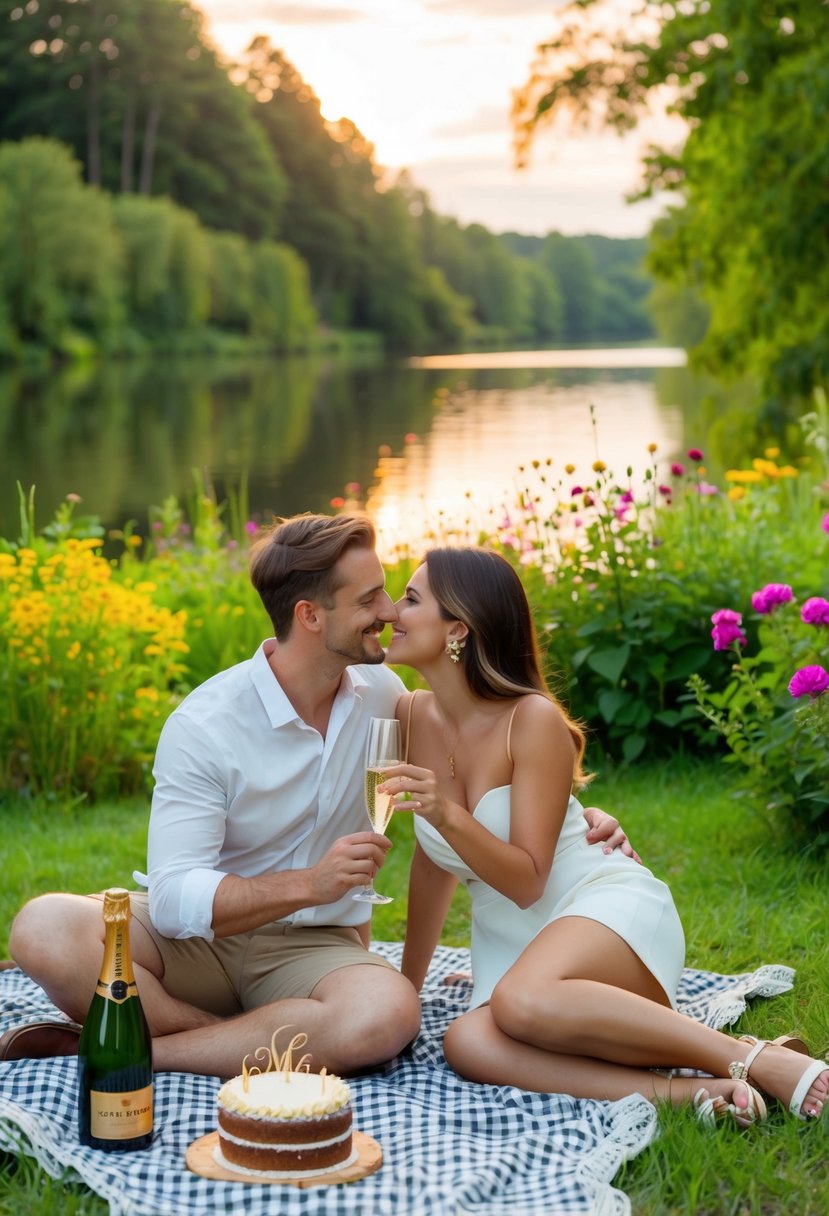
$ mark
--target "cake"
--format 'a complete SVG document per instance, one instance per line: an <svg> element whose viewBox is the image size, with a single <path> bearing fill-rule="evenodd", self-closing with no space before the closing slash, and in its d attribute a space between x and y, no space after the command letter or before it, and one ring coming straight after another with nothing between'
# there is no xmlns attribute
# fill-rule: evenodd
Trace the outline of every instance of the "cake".
<svg viewBox="0 0 829 1216"><path fill-rule="evenodd" d="M357 1158L352 1139L351 1091L342 1079L322 1069L319 1074L310 1072L310 1056L303 1056L294 1067L292 1056L307 1041L305 1035L296 1035L281 1056L275 1050L276 1031L270 1049L260 1048L253 1056L265 1066L248 1067L246 1056L240 1074L222 1085L217 1096L218 1144L213 1154L217 1163L234 1172L264 1178L304 1178L322 1175L352 1165Z"/></svg>

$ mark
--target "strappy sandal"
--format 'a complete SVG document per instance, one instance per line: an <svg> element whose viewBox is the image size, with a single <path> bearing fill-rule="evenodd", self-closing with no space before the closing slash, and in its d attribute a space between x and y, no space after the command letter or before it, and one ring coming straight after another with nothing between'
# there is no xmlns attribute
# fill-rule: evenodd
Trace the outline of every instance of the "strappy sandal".
<svg viewBox="0 0 829 1216"><path fill-rule="evenodd" d="M813 1111L805 1114L801 1113L802 1104L816 1079L823 1073L829 1071L829 1063L822 1060L813 1059L805 1068L788 1102L788 1110L798 1118L805 1121L819 1117L821 1111ZM734 1061L729 1066L729 1074L734 1080L747 1081L751 1067L758 1056L770 1042L766 1040L755 1040L755 1044L744 1061Z"/></svg>
<svg viewBox="0 0 829 1216"><path fill-rule="evenodd" d="M697 1119L706 1126L715 1126L717 1122L730 1118L741 1127L748 1127L765 1120L767 1116L767 1108L762 1096L745 1080L737 1079L746 1094L746 1107L739 1107L720 1096L712 1096L707 1089L701 1087L693 1097L693 1106Z"/></svg>
<svg viewBox="0 0 829 1216"><path fill-rule="evenodd" d="M804 1040L797 1036L785 1034L771 1040L762 1040L749 1034L744 1034L738 1037L738 1041L743 1041L751 1044L756 1045L762 1042L767 1042L807 1056L811 1056L811 1050Z"/></svg>

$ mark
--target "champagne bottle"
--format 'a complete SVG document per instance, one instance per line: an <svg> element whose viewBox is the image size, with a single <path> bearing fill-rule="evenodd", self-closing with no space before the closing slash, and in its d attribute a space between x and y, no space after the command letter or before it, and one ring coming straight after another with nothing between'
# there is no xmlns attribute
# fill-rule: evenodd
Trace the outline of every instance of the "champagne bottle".
<svg viewBox="0 0 829 1216"><path fill-rule="evenodd" d="M128 1151L149 1147L152 1138L153 1105L151 1042L149 1031L136 986L129 944L130 899L128 891L113 887L104 893L103 915L105 926L105 944L100 976L83 1027L79 1044L79 1137L82 1144L108 1151Z"/></svg>

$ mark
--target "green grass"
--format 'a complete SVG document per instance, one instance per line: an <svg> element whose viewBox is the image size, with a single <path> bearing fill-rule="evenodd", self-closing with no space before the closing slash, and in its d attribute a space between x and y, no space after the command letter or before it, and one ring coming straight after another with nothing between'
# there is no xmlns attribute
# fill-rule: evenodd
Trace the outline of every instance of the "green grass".
<svg viewBox="0 0 829 1216"><path fill-rule="evenodd" d="M791 853L784 830L734 798L730 772L713 760L700 767L672 762L609 775L591 786L590 800L618 815L645 861L671 884L686 928L688 965L724 972L746 971L761 963L784 963L797 969L794 992L755 1004L736 1028L766 1037L788 1030L800 1031L818 1054L829 1050L829 938L826 914L829 860ZM630 1195L636 1216L822 1216L829 1208L829 1182L825 1165L829 1144L829 1117L814 1125L802 1125L775 1108L766 1126L747 1132L724 1126L712 1131L698 1127L689 1111L662 1111L657 1141L621 1170L615 1181ZM8 802L0 805L4 845L4 879L0 893L0 953L5 951L8 929L15 910L28 897L50 889L85 890L112 884L131 885L131 870L143 867L147 809L143 800L76 808ZM0 1155L0 1213L16 1216L51 1213L103 1216L107 1206L78 1183L51 1179L28 1160ZM404 930L406 873L411 846L411 823L398 815L389 831L396 845L377 881L378 889L396 895L395 902L375 911L375 938L399 940ZM449 945L467 944L469 902L462 891L455 900L443 939Z"/></svg>

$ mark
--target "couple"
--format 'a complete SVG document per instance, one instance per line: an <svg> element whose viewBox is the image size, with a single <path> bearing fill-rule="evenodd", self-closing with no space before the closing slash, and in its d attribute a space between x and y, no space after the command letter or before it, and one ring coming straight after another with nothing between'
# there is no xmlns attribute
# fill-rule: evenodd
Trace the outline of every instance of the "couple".
<svg viewBox="0 0 829 1216"><path fill-rule="evenodd" d="M275 1024L301 1025L318 1062L346 1075L394 1057L413 1039L420 1025L418 996L458 877L469 884L473 902L473 1006L450 1027L444 1044L449 1065L471 1080L608 1100L639 1092L654 1101L694 1101L703 1118L755 1122L766 1107L749 1079L803 1117L817 1117L829 1090L829 1067L779 1046L721 1034L678 1014L672 1006L684 956L683 934L668 889L615 843L625 839L614 819L590 811L598 825L585 836L582 812L570 791L580 781L584 736L544 687L524 588L508 562L485 550L436 550L415 573L397 606L389 599L367 519L307 515L281 523L256 542L250 574L275 630L252 659L216 676L191 693L166 722L158 747L148 843L148 893L133 894L132 946L137 978L153 1035L155 1068L234 1076L246 1054L269 1040ZM400 809L415 813L418 844L413 862L403 975L367 950L370 926L352 891L374 877L391 842L364 828L363 759L368 719L398 713L408 754L385 778ZM17 962L70 1018L82 1019L97 977L103 931L99 896L49 894L27 903L12 925L11 950ZM42 1026L9 1032L0 1054L7 1059L77 1050L76 1031ZM421 671L433 691L409 694L384 662L379 636L388 621L395 627L387 658ZM705 1071L712 1079L667 1078L652 1070L674 1066Z"/></svg>

